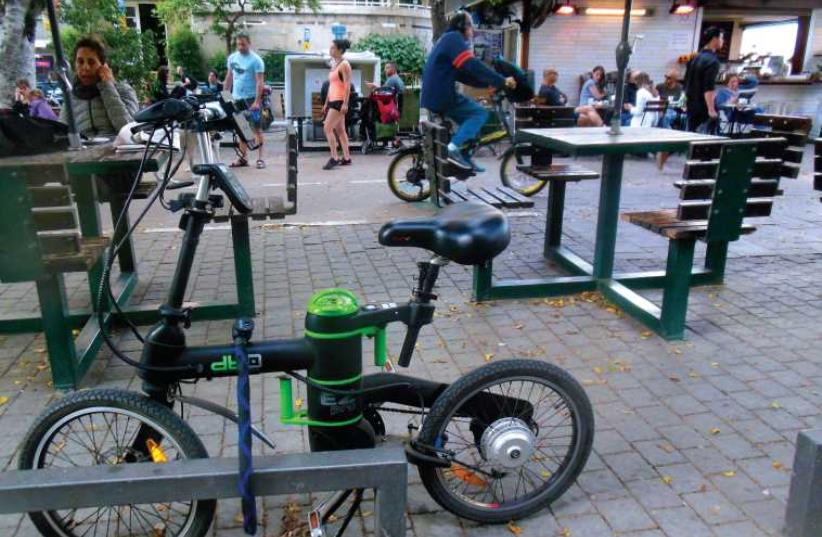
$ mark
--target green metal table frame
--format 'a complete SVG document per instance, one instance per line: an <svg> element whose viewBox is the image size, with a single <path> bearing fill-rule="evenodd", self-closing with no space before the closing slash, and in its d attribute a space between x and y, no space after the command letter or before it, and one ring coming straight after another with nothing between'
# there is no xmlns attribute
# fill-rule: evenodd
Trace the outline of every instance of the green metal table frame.
<svg viewBox="0 0 822 537"><path fill-rule="evenodd" d="M63 274L58 272L46 274L35 281L40 305L40 314L0 316L0 333L22 333L44 331L46 339L54 387L61 390L75 390L93 362L103 342L95 308L103 271L103 260L99 259L87 273L91 307L77 311L69 309ZM99 205L101 200L98 190L105 187L113 222L119 216L139 163L139 154L133 158L113 158L109 152L107 158L102 158L99 149L66 156L66 168L77 208L81 235L86 238L103 236ZM256 310L254 295L248 217L240 216L231 219L231 226L237 294L236 303L196 303L191 305L192 320L210 320L231 319L241 316L254 317ZM118 305L133 323L143 325L153 324L159 320L157 304L129 306L129 301L138 283L138 276L133 241L128 237L118 255L119 276L112 281L112 293ZM118 318L111 303L106 303L103 319L107 329ZM148 160L144 172L158 171L158 160ZM123 231L131 225L126 214ZM118 241L123 237L121 231L112 241ZM40 161L47 156L32 157ZM15 164L7 160L3 166Z"/></svg>
<svg viewBox="0 0 822 537"><path fill-rule="evenodd" d="M635 290L661 288L668 290L676 283L673 278L666 278L666 270L631 273L613 273L614 260L624 159L626 153L685 150L691 141L716 140L713 136L654 128L624 128L620 139L609 135L604 128L523 129L517 133L517 140L555 151L576 156L602 155L603 159L593 264L561 244L565 182L552 182L549 186L548 205L543 253L545 258L555 262L571 274L567 276L520 280L508 279L494 280L492 261L474 268L474 299L478 301L560 296L589 291L597 291L665 339L683 339L682 329L671 329L672 322L663 318L661 308L639 294ZM691 271L690 286L723 283L728 241L708 242L704 268L692 268L693 251L672 253L667 266L677 271Z"/></svg>

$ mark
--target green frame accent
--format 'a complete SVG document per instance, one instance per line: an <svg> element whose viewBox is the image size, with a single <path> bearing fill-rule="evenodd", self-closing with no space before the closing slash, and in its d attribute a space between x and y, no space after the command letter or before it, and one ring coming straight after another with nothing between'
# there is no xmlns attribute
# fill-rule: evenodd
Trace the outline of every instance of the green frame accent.
<svg viewBox="0 0 822 537"><path fill-rule="evenodd" d="M354 383L362 379L363 374L359 374L354 376L346 379L323 380L308 376L309 379L318 384L326 386L342 386Z"/></svg>
<svg viewBox="0 0 822 537"><path fill-rule="evenodd" d="M280 422L286 425L307 426L332 427L343 427L353 425L357 423L363 418L362 414L348 420L336 422L329 422L314 420L307 418L307 411L303 410L295 412L293 406L293 399L292 380L287 377L280 377Z"/></svg>

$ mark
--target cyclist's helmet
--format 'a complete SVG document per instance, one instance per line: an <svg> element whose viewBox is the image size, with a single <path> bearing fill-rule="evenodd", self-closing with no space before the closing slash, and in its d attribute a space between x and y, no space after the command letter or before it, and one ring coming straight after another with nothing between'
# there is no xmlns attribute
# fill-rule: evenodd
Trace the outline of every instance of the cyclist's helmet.
<svg viewBox="0 0 822 537"><path fill-rule="evenodd" d="M533 89L529 83L527 75L520 67L513 63L508 61L501 57L497 57L493 62L494 69L501 75L505 77L513 77L517 83L516 89L511 89L505 88L504 91L507 99L511 102L517 103L527 101L534 97L534 93Z"/></svg>

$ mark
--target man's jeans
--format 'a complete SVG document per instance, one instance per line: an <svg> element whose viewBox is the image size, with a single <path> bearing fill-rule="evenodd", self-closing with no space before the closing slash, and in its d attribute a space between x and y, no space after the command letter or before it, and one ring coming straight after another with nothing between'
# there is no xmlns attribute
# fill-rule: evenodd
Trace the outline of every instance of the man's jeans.
<svg viewBox="0 0 822 537"><path fill-rule="evenodd" d="M486 122L489 115L488 111L481 106L477 102L462 95L457 95L456 103L448 110L444 114L459 125L458 129L451 139L452 143L459 147L469 141L477 139L482 128Z"/></svg>

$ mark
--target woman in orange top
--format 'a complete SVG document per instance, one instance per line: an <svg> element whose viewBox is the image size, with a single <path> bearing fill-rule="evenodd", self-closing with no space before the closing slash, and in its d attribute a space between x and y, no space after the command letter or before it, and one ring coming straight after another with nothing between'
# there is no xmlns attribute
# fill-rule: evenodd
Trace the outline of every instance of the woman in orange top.
<svg viewBox="0 0 822 537"><path fill-rule="evenodd" d="M329 74L329 87L326 100L323 107L323 112L325 116L324 125L324 131L330 147L331 157L322 169L329 170L339 165L351 165L348 136L346 131L345 118L348 111L352 71L349 62L343 58L343 54L350 48L350 42L345 39L334 39L329 51L332 58L331 70ZM338 141L342 148L343 158L339 158L337 147Z"/></svg>

